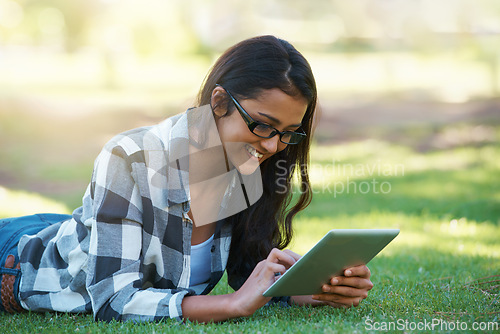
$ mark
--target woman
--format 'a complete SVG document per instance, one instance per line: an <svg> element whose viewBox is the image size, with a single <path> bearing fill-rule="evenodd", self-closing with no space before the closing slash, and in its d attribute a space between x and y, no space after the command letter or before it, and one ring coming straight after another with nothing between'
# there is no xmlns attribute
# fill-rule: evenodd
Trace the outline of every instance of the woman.
<svg viewBox="0 0 500 334"><path fill-rule="evenodd" d="M274 282L276 273L282 273L300 257L285 248L292 239L292 220L295 214L306 207L311 199L307 168L308 157L317 93L312 71L303 56L289 43L271 36L262 36L243 41L227 50L217 61L206 78L198 97L197 107L170 118L157 125L128 131L113 138L104 148L96 160L90 184L83 198L83 205L70 216L46 214L3 220L0 225L0 240L2 268L2 306L7 312L25 309L36 311L92 312L97 320L158 320L166 317L207 322L251 315L271 300L261 295ZM366 265L346 269L343 275L332 279L320 295L274 298L272 302L304 305L308 304L341 307L357 306L371 288L370 273ZM207 295L220 279L225 269L228 274L228 281L235 293L212 296ZM291 207L291 180L297 167L302 190L299 200ZM284 177L288 192L283 192L283 180L277 181L277 162L281 178L284 163L288 172Z"/></svg>

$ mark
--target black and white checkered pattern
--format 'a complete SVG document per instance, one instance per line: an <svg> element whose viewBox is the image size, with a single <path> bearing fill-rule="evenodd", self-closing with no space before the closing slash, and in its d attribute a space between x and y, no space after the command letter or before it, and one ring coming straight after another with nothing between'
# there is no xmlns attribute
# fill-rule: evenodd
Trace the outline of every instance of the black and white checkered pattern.
<svg viewBox="0 0 500 334"><path fill-rule="evenodd" d="M73 218L50 227L33 236L23 236L19 245L22 273L20 296L23 307L34 311L93 312L96 319L105 320L158 320L166 317L182 319L181 303L185 295L207 294L220 279L226 267L231 239L231 227L222 220L218 221L212 249L210 281L200 286L190 287L190 255L192 224L187 216L190 206L187 166L182 165L189 148L188 121L190 114L211 112L209 107L200 107L172 117L155 126L140 128L126 132L115 137L106 145L96 160L91 182L84 196L82 206L74 211Z"/></svg>

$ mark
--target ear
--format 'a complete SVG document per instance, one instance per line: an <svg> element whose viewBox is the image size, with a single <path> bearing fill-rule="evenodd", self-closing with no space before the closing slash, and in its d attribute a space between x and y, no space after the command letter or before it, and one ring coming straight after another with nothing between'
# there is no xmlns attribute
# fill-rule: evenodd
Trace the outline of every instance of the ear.
<svg viewBox="0 0 500 334"><path fill-rule="evenodd" d="M220 117L224 116L227 112L227 110L223 103L227 99L227 95L225 91L222 87L218 86L216 86L212 92L210 106L211 104L212 110L216 116Z"/></svg>

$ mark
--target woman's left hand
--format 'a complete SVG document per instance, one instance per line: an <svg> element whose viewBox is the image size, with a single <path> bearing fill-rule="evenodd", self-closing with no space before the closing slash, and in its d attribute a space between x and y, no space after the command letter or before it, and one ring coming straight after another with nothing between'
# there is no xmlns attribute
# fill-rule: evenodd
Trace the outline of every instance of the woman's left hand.
<svg viewBox="0 0 500 334"><path fill-rule="evenodd" d="M322 286L323 293L311 296L313 300L322 302L335 307L347 307L358 306L360 302L368 296L368 291L372 289L373 284L370 280L371 273L366 265L362 265L354 267L348 268L344 271L342 276L333 277L328 284Z"/></svg>

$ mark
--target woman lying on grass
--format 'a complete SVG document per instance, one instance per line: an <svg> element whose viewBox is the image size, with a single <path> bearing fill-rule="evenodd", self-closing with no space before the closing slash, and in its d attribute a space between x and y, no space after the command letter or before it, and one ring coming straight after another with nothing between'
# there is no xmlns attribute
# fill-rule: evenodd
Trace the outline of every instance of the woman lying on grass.
<svg viewBox="0 0 500 334"><path fill-rule="evenodd" d="M170 118L154 126L135 129L116 136L104 148L96 160L90 184L83 198L83 205L70 215L45 214L0 220L0 260L6 265L2 269L2 310L12 312L26 310L38 311L92 312L97 320L158 320L166 317L204 322L247 316L268 303L326 305L336 307L356 307L372 287L369 269L365 266L349 268L326 284L320 295L267 298L262 294L275 280L275 275L285 272L300 256L284 248L292 241L292 218L311 201L307 167L313 119L317 96L315 82L310 66L301 54L289 43L271 36L262 36L243 41L227 50L217 61L206 78L198 97L197 107ZM225 270L234 293L223 295L207 295L221 278ZM302 191L297 203L290 207L292 193L291 180L297 168ZM283 165L287 171L283 177Z"/></svg>

